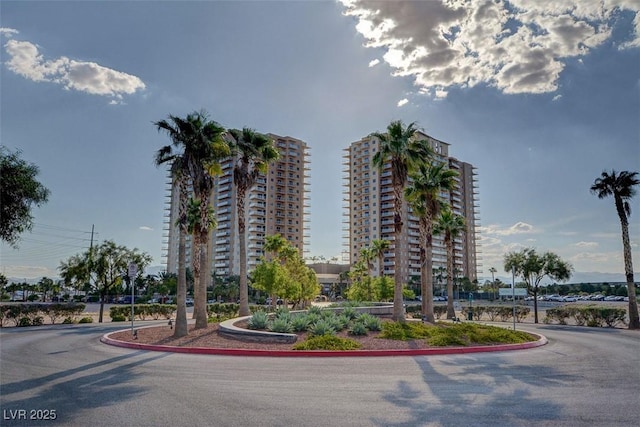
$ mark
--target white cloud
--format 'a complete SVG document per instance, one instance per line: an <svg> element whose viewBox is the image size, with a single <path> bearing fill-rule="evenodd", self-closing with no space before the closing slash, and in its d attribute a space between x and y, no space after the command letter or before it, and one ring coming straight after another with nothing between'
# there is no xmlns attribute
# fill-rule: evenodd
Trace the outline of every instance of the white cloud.
<svg viewBox="0 0 640 427"><path fill-rule="evenodd" d="M482 234L503 236L507 236L519 234L528 234L538 232L532 225L522 222L518 222L513 225L509 227L505 228L501 227L497 225L491 225L484 227L480 227Z"/></svg>
<svg viewBox="0 0 640 427"><path fill-rule="evenodd" d="M375 59L371 61L370 61L368 65L369 67L373 67L379 64L380 62L380 60L379 59Z"/></svg>
<svg viewBox="0 0 640 427"><path fill-rule="evenodd" d="M411 76L420 92L442 97L450 87L472 87L481 83L493 86L505 93L545 93L557 90L557 82L567 58L584 56L611 36L613 24L622 9L635 13L633 35L620 48L640 47L640 16L638 4L632 0L608 0L598 1L572 0L541 1L523 0L497 1L488 0L392 1L341 0L345 7L345 15L357 18L356 28L365 38L367 47L385 48L384 60L394 69L394 76ZM440 91L422 91L426 87Z"/></svg>
<svg viewBox="0 0 640 427"><path fill-rule="evenodd" d="M561 96L560 94L555 96L552 99L552 101L557 101L562 98L562 94Z"/></svg>
<svg viewBox="0 0 640 427"><path fill-rule="evenodd" d="M401 107L408 103L409 101L409 100L405 98L403 99L399 101L398 100L397 106L400 107Z"/></svg>
<svg viewBox="0 0 640 427"><path fill-rule="evenodd" d="M139 229L145 231L153 231L154 229L150 227L146 226L140 226Z"/></svg>
<svg viewBox="0 0 640 427"><path fill-rule="evenodd" d="M19 33L19 31L11 28L1 27L0 28L0 35L6 36L7 37L11 37L14 35Z"/></svg>
<svg viewBox="0 0 640 427"><path fill-rule="evenodd" d="M591 242L581 241L574 244L575 247L586 248L593 248L598 247L598 243L596 242Z"/></svg>
<svg viewBox="0 0 640 427"><path fill-rule="evenodd" d="M60 84L69 90L76 90L94 95L109 96L119 100L124 95L130 95L139 90L145 89L145 85L141 79L132 75L105 67L93 62L79 61L63 57L55 59L45 59L39 51L39 47L31 42L26 41L8 40L4 46L9 58L5 63L8 69L19 75L36 82L50 82Z"/></svg>

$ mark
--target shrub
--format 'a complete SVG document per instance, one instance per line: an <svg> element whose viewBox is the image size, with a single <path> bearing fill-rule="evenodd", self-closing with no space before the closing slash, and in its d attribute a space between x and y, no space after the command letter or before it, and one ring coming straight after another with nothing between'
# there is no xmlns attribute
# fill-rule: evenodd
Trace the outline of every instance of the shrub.
<svg viewBox="0 0 640 427"><path fill-rule="evenodd" d="M291 321L291 324L293 331L298 332L302 332L307 331L308 328L310 323L307 315L298 315L298 316L294 316Z"/></svg>
<svg viewBox="0 0 640 427"><path fill-rule="evenodd" d="M272 321L269 325L269 330L273 332L284 333L292 333L292 327L289 321L286 317L281 318L277 318Z"/></svg>
<svg viewBox="0 0 640 427"><path fill-rule="evenodd" d="M321 307L317 306L311 306L308 311L308 314L314 314L320 316L324 310Z"/></svg>
<svg viewBox="0 0 640 427"><path fill-rule="evenodd" d="M123 322L126 320L126 316L122 315L112 315L111 318L112 322ZM65 322L66 324L66 319ZM71 323L73 322L68 322ZM68 317L67 319L69 319Z"/></svg>
<svg viewBox="0 0 640 427"><path fill-rule="evenodd" d="M364 324L364 323L358 321L354 322L349 330L350 335L362 336L367 335L368 331L368 330Z"/></svg>
<svg viewBox="0 0 640 427"><path fill-rule="evenodd" d="M301 343L297 344L292 348L295 350L356 350L360 348L360 344L356 341L331 335L320 335L318 336L313 336Z"/></svg>
<svg viewBox="0 0 640 427"><path fill-rule="evenodd" d="M379 318L368 313L363 313L356 319L362 322L368 330L373 331L380 331L382 328L382 322Z"/></svg>
<svg viewBox="0 0 640 427"><path fill-rule="evenodd" d="M344 316L346 316L349 320L353 320L358 317L358 312L356 311L354 307L345 307L342 312L341 314Z"/></svg>
<svg viewBox="0 0 640 427"><path fill-rule="evenodd" d="M22 327L31 326L32 324L31 319L25 316L20 318L19 319L17 326Z"/></svg>
<svg viewBox="0 0 640 427"><path fill-rule="evenodd" d="M82 323L80 324L87 323L93 323L93 318L91 317L84 317L80 319L78 323Z"/></svg>
<svg viewBox="0 0 640 427"><path fill-rule="evenodd" d="M71 317L69 316L65 318L62 323L65 324L72 324L74 323L74 319ZM125 318L121 319L124 320L124 319Z"/></svg>
<svg viewBox="0 0 640 427"><path fill-rule="evenodd" d="M268 322L268 316L266 312L262 311L258 311L253 314L249 320L248 325L250 329L266 329Z"/></svg>
<svg viewBox="0 0 640 427"><path fill-rule="evenodd" d="M309 331L312 336L335 335L335 330L331 322L325 319L320 319L309 328Z"/></svg>
<svg viewBox="0 0 640 427"><path fill-rule="evenodd" d="M429 329L430 327L420 323L408 322L403 323L397 322L385 322L382 326L382 332L380 336L381 338L398 340L404 340L402 341L417 339L423 339L430 336Z"/></svg>
<svg viewBox="0 0 640 427"><path fill-rule="evenodd" d="M35 326L40 326L44 324L44 318L41 316L35 316L32 320L32 325Z"/></svg>

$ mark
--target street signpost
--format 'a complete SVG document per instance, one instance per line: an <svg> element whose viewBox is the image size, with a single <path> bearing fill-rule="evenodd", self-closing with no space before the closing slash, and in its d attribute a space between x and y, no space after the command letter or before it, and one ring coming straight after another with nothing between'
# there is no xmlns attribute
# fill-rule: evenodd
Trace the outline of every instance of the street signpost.
<svg viewBox="0 0 640 427"><path fill-rule="evenodd" d="M132 335L135 339L136 333L134 329L134 312L135 290L134 281L137 274L137 265L134 263L130 263L128 266L128 275L131 288L131 327Z"/></svg>

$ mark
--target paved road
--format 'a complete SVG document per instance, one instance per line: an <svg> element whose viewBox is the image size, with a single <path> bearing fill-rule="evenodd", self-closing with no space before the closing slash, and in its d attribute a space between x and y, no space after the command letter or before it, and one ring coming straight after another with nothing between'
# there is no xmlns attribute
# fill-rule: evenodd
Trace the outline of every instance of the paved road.
<svg viewBox="0 0 640 427"><path fill-rule="evenodd" d="M0 332L1 412L0 425L93 426L477 426L640 426L640 334L631 331L540 325L518 326L524 329L537 330L549 338L549 345L524 351L464 355L376 358L278 358L215 356L144 352L107 346L98 342L101 334L123 326L90 324L5 329ZM57 419L48 421L20 420L15 418L50 415L53 409Z"/></svg>

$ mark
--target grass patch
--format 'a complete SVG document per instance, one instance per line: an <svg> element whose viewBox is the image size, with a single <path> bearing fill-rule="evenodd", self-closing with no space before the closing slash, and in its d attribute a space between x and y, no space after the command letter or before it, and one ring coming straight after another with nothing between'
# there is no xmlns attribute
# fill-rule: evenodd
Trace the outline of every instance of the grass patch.
<svg viewBox="0 0 640 427"><path fill-rule="evenodd" d="M360 344L354 340L337 337L333 335L321 335L311 337L301 343L296 344L293 348L295 350L356 350L360 348Z"/></svg>
<svg viewBox="0 0 640 427"><path fill-rule="evenodd" d="M411 340L425 340L431 346L458 346L504 344L515 344L533 341L534 337L522 331L513 331L499 327L482 325L470 323L453 324L447 323L439 323L435 325L430 325L414 322L399 323L395 322L387 322L383 324L383 328L380 338L406 341Z"/></svg>

